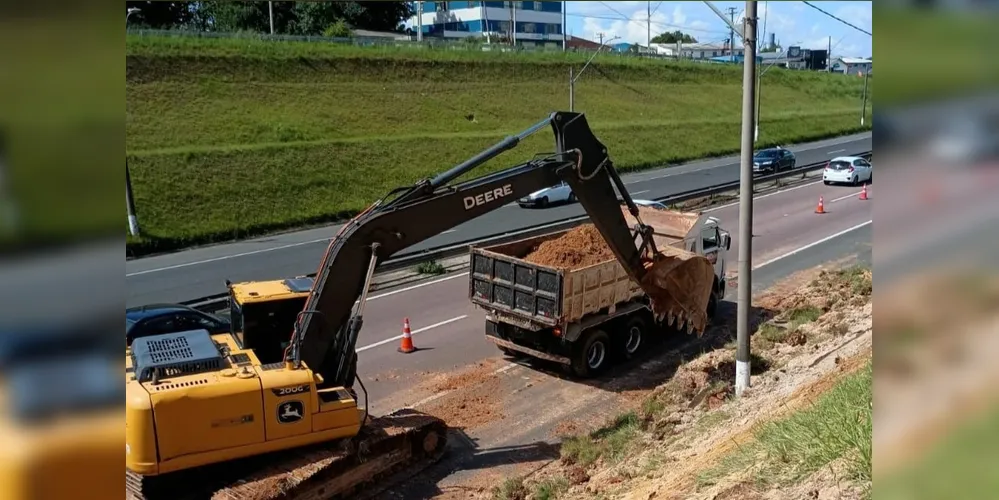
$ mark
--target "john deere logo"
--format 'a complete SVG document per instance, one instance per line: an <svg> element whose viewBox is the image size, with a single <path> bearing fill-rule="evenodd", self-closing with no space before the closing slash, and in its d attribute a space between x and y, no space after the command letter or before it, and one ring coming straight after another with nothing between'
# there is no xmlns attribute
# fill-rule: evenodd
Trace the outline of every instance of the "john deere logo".
<svg viewBox="0 0 999 500"><path fill-rule="evenodd" d="M277 420L278 418L279 423L286 424L297 422L303 418L304 412L304 404L300 401L289 401L281 403L278 407Z"/></svg>

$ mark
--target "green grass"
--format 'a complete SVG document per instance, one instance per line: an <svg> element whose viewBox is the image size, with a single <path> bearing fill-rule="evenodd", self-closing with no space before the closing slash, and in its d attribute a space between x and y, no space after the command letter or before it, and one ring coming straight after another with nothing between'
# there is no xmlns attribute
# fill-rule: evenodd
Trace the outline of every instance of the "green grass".
<svg viewBox="0 0 999 500"><path fill-rule="evenodd" d="M132 254L244 237L267 231L340 220L361 210L391 189L438 173L544 118L551 111L568 108L567 79L570 65L580 67L586 55L568 53L507 53L401 48L364 48L323 43L129 36L126 45L126 152L133 177L138 212L146 238L127 242ZM609 152L622 172L739 151L742 68L609 56L598 56L576 86L576 104ZM765 75L759 145L793 143L858 131L863 80L835 75L774 69ZM547 128L514 150L481 167L476 175L508 167L555 146Z"/></svg>
<svg viewBox="0 0 999 500"><path fill-rule="evenodd" d="M825 393L810 407L778 420L765 424L756 430L753 441L722 459L717 466L698 477L700 484L712 484L737 471L751 469L759 486L769 487L793 484L837 460L842 458L846 460L849 477L845 478L863 484L869 484L871 477L872 443L872 397L873 367L869 362L863 369L846 377Z"/></svg>
<svg viewBox="0 0 999 500"><path fill-rule="evenodd" d="M432 260L428 261L424 261L417 265L416 270L418 274L439 275L444 274L447 272L445 267L436 260Z"/></svg>
<svg viewBox="0 0 999 500"><path fill-rule="evenodd" d="M641 434L641 422L636 412L629 412L619 416L609 425L587 435L567 437L562 443L561 450L561 457L571 463L577 464L584 467L593 463L601 457L614 463L624 457L636 438Z"/></svg>
<svg viewBox="0 0 999 500"><path fill-rule="evenodd" d="M522 478L508 478L500 485L493 487L492 492L492 496L494 500L524 500L528 493L528 489L524 486Z"/></svg>
<svg viewBox="0 0 999 500"><path fill-rule="evenodd" d="M563 477L546 478L538 483L533 487L533 500L556 500L559 496L567 491L569 487L569 481Z"/></svg>

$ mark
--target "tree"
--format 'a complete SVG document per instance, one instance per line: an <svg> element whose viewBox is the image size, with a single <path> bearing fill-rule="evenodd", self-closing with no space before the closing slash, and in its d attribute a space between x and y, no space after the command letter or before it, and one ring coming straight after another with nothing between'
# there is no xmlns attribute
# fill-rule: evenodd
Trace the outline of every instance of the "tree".
<svg viewBox="0 0 999 500"><path fill-rule="evenodd" d="M322 2L284 2L274 1L273 7L275 33L298 35L321 35L341 20L348 29L367 29L379 31L396 31L402 21L414 15L408 2L395 1L383 2L326 1ZM245 2L208 1L196 3L196 23L203 30L226 32L245 31L270 32L268 5L267 1Z"/></svg>
<svg viewBox="0 0 999 500"><path fill-rule="evenodd" d="M194 17L190 2L133 1L126 1L126 9L137 8L141 10L129 16L128 21L129 26L141 26L154 29L173 29L183 27L191 22Z"/></svg>
<svg viewBox="0 0 999 500"><path fill-rule="evenodd" d="M678 30L671 32L664 32L651 39L651 43L672 44L679 41L683 43L697 43L697 40L693 37Z"/></svg>

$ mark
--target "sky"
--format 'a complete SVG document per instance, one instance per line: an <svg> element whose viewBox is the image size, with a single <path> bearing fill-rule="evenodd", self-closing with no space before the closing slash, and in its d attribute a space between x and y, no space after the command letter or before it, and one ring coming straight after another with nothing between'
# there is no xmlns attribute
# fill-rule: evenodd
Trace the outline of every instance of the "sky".
<svg viewBox="0 0 999 500"><path fill-rule="evenodd" d="M759 28L762 33L766 20L766 33L760 41L769 41L769 33L774 32L781 47L797 45L803 48L826 49L831 38L833 56L858 57L869 57L873 55L873 38L799 1L758 1ZM605 40L616 36L621 37L614 43L625 42L646 44L648 2L639 1L568 1L567 6L567 34L598 41L601 32ZM729 27L702 1L652 1L651 37L663 32L679 30L692 36L700 42L721 42L729 36ZM872 34L872 1L815 1L809 3ZM736 9L736 20L741 19L746 2L714 1L714 5L724 13L730 6Z"/></svg>

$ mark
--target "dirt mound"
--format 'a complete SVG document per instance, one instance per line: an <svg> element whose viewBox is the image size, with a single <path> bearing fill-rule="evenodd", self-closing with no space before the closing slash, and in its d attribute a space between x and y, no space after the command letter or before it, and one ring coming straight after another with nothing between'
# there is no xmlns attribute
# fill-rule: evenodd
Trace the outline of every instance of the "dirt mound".
<svg viewBox="0 0 999 500"><path fill-rule="evenodd" d="M579 269L615 258L613 253L598 230L591 224L584 224L569 231L558 238L543 242L524 258L529 263L569 270Z"/></svg>

